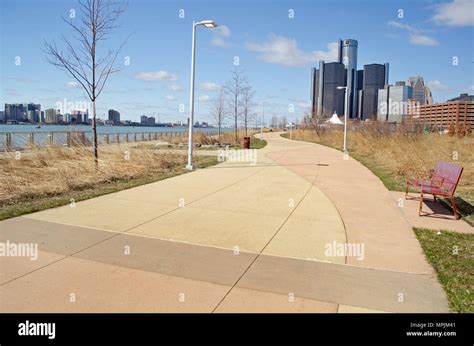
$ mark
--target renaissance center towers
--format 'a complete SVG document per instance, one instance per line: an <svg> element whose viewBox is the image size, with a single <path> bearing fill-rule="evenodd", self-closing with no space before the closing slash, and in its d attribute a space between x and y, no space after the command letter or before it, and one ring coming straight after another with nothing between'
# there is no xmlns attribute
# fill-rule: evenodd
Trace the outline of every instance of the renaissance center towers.
<svg viewBox="0 0 474 346"><path fill-rule="evenodd" d="M347 91L349 94L349 102L347 114L349 118L357 118L357 92L356 88L357 84L357 56L358 42L353 39L345 39L343 40L339 40L338 57L338 62L343 64L345 69L345 86L347 86Z"/></svg>
<svg viewBox="0 0 474 346"><path fill-rule="evenodd" d="M311 85L312 117L330 118L335 112L338 116L345 114L349 117L347 118L365 120L372 119L377 119L378 90L384 88L389 82L389 64L372 64L364 65L363 69L357 70L358 41L354 39L340 39L338 45L338 52L337 61L333 62L320 61L318 68L312 68ZM346 86L348 95L348 107L347 111L344 109L345 105L344 95L346 91L336 88L341 86Z"/></svg>

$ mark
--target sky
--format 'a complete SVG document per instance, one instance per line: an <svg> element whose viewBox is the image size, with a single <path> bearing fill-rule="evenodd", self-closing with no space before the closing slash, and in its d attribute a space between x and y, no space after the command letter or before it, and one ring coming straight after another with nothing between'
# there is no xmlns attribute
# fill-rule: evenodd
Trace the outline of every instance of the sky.
<svg viewBox="0 0 474 346"><path fill-rule="evenodd" d="M264 107L266 119L274 115L298 119L309 111L311 68L317 66L319 60L333 61L337 59L337 40L347 38L358 39L358 69L369 63L390 63L390 84L420 74L431 88L435 102L443 102L462 93L474 94L474 0L383 0L263 0L259 1L199 0L187 1L129 0L127 8L120 18L120 25L107 41L101 42L100 54L116 48L126 40L116 62L121 71L111 76L97 103L98 117L104 119L109 108L119 110L122 119L138 121L141 115L154 116L162 122L186 120L189 113L189 104L192 21L214 19L219 25L215 30L198 26L196 40L196 79L195 120L212 122L212 105L220 86L224 85L235 68L242 70L255 92L255 112L261 114ZM79 11L77 0L1 0L0 33L1 37L0 70L0 103L40 103L43 108L82 109L87 103L86 94L72 77L48 63L43 50L45 41L61 43L61 35L71 39L71 30L62 19L75 11L78 21Z"/></svg>

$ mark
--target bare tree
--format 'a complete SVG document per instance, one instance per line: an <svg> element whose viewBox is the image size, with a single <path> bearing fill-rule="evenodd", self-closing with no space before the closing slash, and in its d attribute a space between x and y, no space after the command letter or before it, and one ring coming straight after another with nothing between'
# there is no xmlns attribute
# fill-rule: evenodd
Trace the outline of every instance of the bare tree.
<svg viewBox="0 0 474 346"><path fill-rule="evenodd" d="M273 115L271 119L271 127L273 128L277 128L278 126L278 119L276 115Z"/></svg>
<svg viewBox="0 0 474 346"><path fill-rule="evenodd" d="M221 129L225 119L227 117L226 102L225 95L225 91L224 87L221 86L217 96L216 97L213 101L212 109L213 113L214 120L216 124L218 127L218 139L220 143L221 133Z"/></svg>
<svg viewBox="0 0 474 346"><path fill-rule="evenodd" d="M225 90L229 97L228 100L228 104L231 111L232 117L234 118L235 134L235 139L238 143L238 121L240 113L240 102L242 95L243 89L246 83L246 79L243 72L236 68L232 72L231 79L226 83Z"/></svg>
<svg viewBox="0 0 474 346"><path fill-rule="evenodd" d="M63 19L75 33L70 40L62 36L63 49L57 47L56 43L46 42L44 50L49 63L65 71L81 85L92 103L93 154L97 166L98 162L98 149L96 119L96 101L103 90L110 75L118 71L114 66L117 57L125 41L114 51L110 50L102 57L98 56L101 41L106 41L117 27L118 19L126 8L119 1L111 0L79 0L80 15L76 18Z"/></svg>
<svg viewBox="0 0 474 346"><path fill-rule="evenodd" d="M245 136L249 135L248 134L248 124L253 120L255 116L254 109L255 105L254 100L255 92L250 85L246 84L242 89L241 108L242 112L241 117L243 121L245 130Z"/></svg>

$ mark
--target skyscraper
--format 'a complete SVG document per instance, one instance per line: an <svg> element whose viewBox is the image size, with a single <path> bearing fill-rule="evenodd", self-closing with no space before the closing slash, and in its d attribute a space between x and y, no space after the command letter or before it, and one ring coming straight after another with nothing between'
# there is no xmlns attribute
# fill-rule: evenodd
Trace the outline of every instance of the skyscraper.
<svg viewBox="0 0 474 346"><path fill-rule="evenodd" d="M27 119L27 106L24 104L9 104L5 103L5 110L4 108L5 116L5 120L6 122L10 121L17 122L22 121L26 121Z"/></svg>
<svg viewBox="0 0 474 346"><path fill-rule="evenodd" d="M363 74L362 90L359 91L359 117L364 120L368 119L377 120L378 98L378 93L379 89L383 89L388 79L388 63L386 64L372 64L364 65Z"/></svg>
<svg viewBox="0 0 474 346"><path fill-rule="evenodd" d="M424 80L422 76L416 76L414 77L410 77L407 82L407 84L413 88L413 97L419 105L431 104L433 101L431 92L428 86L425 85Z"/></svg>
<svg viewBox="0 0 474 346"><path fill-rule="evenodd" d="M401 123L405 118L408 112L408 101L413 98L413 88L405 84L405 82L396 82L396 86L390 85L386 85L385 88L378 91L378 107L377 120Z"/></svg>
<svg viewBox="0 0 474 346"><path fill-rule="evenodd" d="M146 123L149 126L155 126L155 117L148 117Z"/></svg>
<svg viewBox="0 0 474 346"><path fill-rule="evenodd" d="M343 40L339 40L338 58L338 62L344 64L345 70L345 81L344 85L347 86L347 91L349 94L349 102L347 114L350 118L357 118L357 111L358 93L356 88L357 86L357 58L358 42L353 39L347 39Z"/></svg>
<svg viewBox="0 0 474 346"><path fill-rule="evenodd" d="M28 121L32 123L36 123L40 121L41 111L41 105L39 104L30 103L26 105L27 113L27 117Z"/></svg>
<svg viewBox="0 0 474 346"><path fill-rule="evenodd" d="M45 112L45 123L50 124L54 124L60 122L59 112L55 109L51 108L52 109L46 109Z"/></svg>
<svg viewBox="0 0 474 346"><path fill-rule="evenodd" d="M344 110L344 90L337 89L338 86L343 86L345 79L345 72L344 65L338 62L326 63L320 60L319 69L313 68L312 73L312 112L313 116L330 117L335 112L339 115L343 114Z"/></svg>
<svg viewBox="0 0 474 346"><path fill-rule="evenodd" d="M338 61L331 63L319 62L319 68L313 68L311 78L311 90L312 112L313 117L317 116L322 117L330 117L335 112L339 115L347 113L348 117L354 119L377 119L378 107L378 91L388 85L389 64L372 64L364 65L363 70L357 70L357 62L358 44L357 40L351 39L339 40L338 51ZM343 109L345 108L344 90L338 90L337 86L346 86L348 95L348 110Z"/></svg>
<svg viewBox="0 0 474 346"><path fill-rule="evenodd" d="M85 110L73 110L71 113L71 122L75 122L79 124L82 123L87 123L88 121L88 111L87 109Z"/></svg>
<svg viewBox="0 0 474 346"><path fill-rule="evenodd" d="M364 71L362 70L357 70L357 86L356 84L357 96L358 99L357 104L357 117L361 119L363 99L362 101L363 93L363 79Z"/></svg>
<svg viewBox="0 0 474 346"><path fill-rule="evenodd" d="M120 113L118 111L111 109L109 109L108 112L108 120L114 124L120 124Z"/></svg>

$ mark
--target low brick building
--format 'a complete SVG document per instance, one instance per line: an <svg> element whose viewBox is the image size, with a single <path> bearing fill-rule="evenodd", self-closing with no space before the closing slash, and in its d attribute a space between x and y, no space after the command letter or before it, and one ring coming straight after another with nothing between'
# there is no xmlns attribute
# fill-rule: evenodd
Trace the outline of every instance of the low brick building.
<svg viewBox="0 0 474 346"><path fill-rule="evenodd" d="M474 102L469 102L456 101L452 102L447 102L422 105L412 105L409 109L409 116L415 123L428 125L442 129L448 129L452 126L454 126L454 130L457 132L462 128L468 127L471 131L474 130Z"/></svg>

